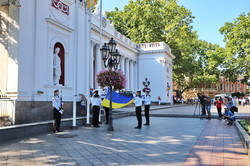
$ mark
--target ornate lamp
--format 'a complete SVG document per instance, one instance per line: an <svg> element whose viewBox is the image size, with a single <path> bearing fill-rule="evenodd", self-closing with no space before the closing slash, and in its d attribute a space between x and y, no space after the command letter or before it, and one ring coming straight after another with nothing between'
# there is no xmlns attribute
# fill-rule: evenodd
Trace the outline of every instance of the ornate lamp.
<svg viewBox="0 0 250 166"><path fill-rule="evenodd" d="M116 50L112 55L111 54L113 61L114 69L117 70L118 68L118 64L119 66L121 56L117 49Z"/></svg>
<svg viewBox="0 0 250 166"><path fill-rule="evenodd" d="M117 45L115 40L112 38L111 38L108 44L108 45L110 52L110 53L114 53L116 49L116 45Z"/></svg>
<svg viewBox="0 0 250 166"><path fill-rule="evenodd" d="M111 38L108 44L104 43L104 44L100 50L101 51L102 59L104 63L104 67L109 69L111 71L113 67L116 71L118 68L118 66L120 62L121 56L117 49L116 48L116 42L113 38ZM109 122L108 131L113 131L113 125L112 108L112 86L110 86L110 97L109 118Z"/></svg>

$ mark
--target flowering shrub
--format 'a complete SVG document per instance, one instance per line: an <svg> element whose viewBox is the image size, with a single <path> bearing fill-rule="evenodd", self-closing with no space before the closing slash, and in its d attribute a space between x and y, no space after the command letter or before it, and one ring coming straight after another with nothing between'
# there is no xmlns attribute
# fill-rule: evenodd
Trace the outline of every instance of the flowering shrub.
<svg viewBox="0 0 250 166"><path fill-rule="evenodd" d="M108 86L108 87L112 86L114 90L119 90L124 89L126 84L126 80L125 76L122 71L114 71L104 70L100 72L97 76L97 80L98 84L102 87Z"/></svg>

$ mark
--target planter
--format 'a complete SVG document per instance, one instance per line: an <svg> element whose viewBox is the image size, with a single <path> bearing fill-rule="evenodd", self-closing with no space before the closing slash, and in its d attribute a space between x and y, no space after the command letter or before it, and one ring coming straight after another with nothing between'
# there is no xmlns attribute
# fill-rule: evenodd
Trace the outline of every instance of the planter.
<svg viewBox="0 0 250 166"><path fill-rule="evenodd" d="M241 125L238 120L237 122L236 120L235 126L236 124L236 128L242 142L245 149L247 153L249 158L250 158L250 137L243 127Z"/></svg>

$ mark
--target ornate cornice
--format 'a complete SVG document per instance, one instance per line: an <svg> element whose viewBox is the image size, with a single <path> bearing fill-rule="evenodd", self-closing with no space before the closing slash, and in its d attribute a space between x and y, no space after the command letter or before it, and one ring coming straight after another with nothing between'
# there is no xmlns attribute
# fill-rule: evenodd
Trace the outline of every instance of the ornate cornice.
<svg viewBox="0 0 250 166"><path fill-rule="evenodd" d="M69 6L65 3L60 0L51 0L51 6L63 13L67 15L69 15Z"/></svg>

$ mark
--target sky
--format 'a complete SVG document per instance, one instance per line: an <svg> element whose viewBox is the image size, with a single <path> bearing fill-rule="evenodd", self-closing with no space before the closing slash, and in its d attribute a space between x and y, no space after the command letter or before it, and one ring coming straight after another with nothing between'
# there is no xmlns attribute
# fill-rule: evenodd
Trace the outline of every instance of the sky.
<svg viewBox="0 0 250 166"><path fill-rule="evenodd" d="M223 37L218 30L227 22L233 22L240 14L244 12L246 13L250 12L250 0L178 0L178 4L184 6L188 9L191 10L192 14L195 18L193 24L194 30L199 34L199 39L208 41L214 44L218 44L223 47L226 45L223 41ZM103 11L113 11L116 6L121 10L123 10L123 7L128 4L129 0L102 0L103 7Z"/></svg>

